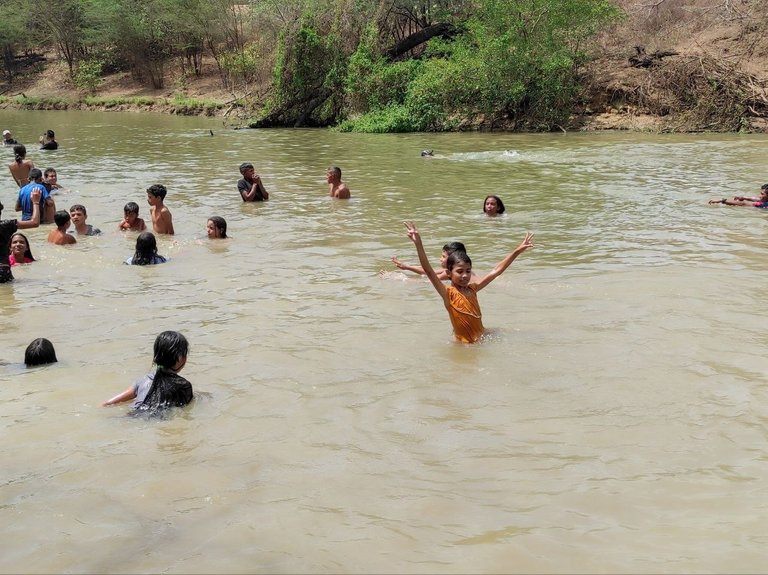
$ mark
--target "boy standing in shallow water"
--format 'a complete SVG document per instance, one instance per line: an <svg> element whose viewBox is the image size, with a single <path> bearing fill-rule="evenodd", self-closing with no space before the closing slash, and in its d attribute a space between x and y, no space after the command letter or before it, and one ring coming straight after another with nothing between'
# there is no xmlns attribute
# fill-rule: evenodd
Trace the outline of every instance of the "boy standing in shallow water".
<svg viewBox="0 0 768 575"><path fill-rule="evenodd" d="M144 220L138 217L139 211L139 206L134 202L128 202L124 207L124 219L118 224L118 229L122 231L144 231L146 227Z"/></svg>
<svg viewBox="0 0 768 575"><path fill-rule="evenodd" d="M167 193L166 187L159 184L151 185L147 190L147 199L150 206L150 213L154 232L158 234L163 234L174 235L174 231L171 213L164 204L164 199Z"/></svg>

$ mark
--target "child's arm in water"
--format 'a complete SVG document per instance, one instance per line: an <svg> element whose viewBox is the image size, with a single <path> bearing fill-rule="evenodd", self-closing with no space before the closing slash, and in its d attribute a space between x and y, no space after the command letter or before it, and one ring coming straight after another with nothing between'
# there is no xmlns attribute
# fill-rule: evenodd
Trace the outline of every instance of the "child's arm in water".
<svg viewBox="0 0 768 575"><path fill-rule="evenodd" d="M108 406L127 401L135 399L136 395L135 386L131 385L128 389L114 397L102 403L102 406Z"/></svg>
<svg viewBox="0 0 768 575"><path fill-rule="evenodd" d="M397 257L398 256L393 256L391 259L395 266L402 270L410 271L419 275L426 275L426 273L422 267L416 266L412 266L407 264L403 264ZM441 269L440 271L436 272L438 278L442 281L449 279L449 275L445 269Z"/></svg>
<svg viewBox="0 0 768 575"><path fill-rule="evenodd" d="M497 277L502 274L517 257L530 247L533 247L532 239L534 234L530 232L526 232L525 238L517 248L503 259L495 268L481 279L477 284L477 291L481 290Z"/></svg>
<svg viewBox="0 0 768 575"><path fill-rule="evenodd" d="M443 300L445 306L449 307L448 295L446 286L441 281L429 262L428 258L424 249L420 235L413 222L403 222L407 229L407 235L414 243L416 247L420 262L425 273Z"/></svg>
<svg viewBox="0 0 768 575"><path fill-rule="evenodd" d="M425 272L423 268L402 263L396 256L392 256L391 260L396 267L402 270L410 271L417 274L421 275L425 275Z"/></svg>

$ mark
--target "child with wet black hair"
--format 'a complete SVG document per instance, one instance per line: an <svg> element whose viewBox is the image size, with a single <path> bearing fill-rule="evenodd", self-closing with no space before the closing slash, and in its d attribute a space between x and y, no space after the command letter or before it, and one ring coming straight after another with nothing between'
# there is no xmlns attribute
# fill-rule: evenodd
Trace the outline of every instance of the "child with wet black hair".
<svg viewBox="0 0 768 575"><path fill-rule="evenodd" d="M136 242L136 247L134 255L128 258L125 263L131 265L154 265L167 262L167 258L157 254L157 242L153 233L145 231L138 235Z"/></svg>
<svg viewBox="0 0 768 575"><path fill-rule="evenodd" d="M144 412L151 413L162 412L172 407L181 407L191 402L194 396L191 382L177 374L186 364L189 345L187 340L181 333L174 331L165 331L158 335L154 343L153 371L131 385L128 389L114 397L102 403L102 406L108 406L127 401L133 400L134 411L140 413Z"/></svg>
<svg viewBox="0 0 768 575"><path fill-rule="evenodd" d="M55 363L58 361L56 356L55 349L51 341L45 338L37 338L29 344L25 351L25 363L27 367L30 367Z"/></svg>

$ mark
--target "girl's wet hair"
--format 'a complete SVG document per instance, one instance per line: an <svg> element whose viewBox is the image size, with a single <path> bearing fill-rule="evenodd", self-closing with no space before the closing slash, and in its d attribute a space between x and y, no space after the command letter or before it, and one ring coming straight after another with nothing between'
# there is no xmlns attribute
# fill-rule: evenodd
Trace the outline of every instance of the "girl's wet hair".
<svg viewBox="0 0 768 575"><path fill-rule="evenodd" d="M463 263L468 264L471 268L472 262L470 258L466 252L457 250L451 253L448 257L446 263L446 269L450 272L453 268L453 267L459 263Z"/></svg>
<svg viewBox="0 0 768 575"><path fill-rule="evenodd" d="M188 341L181 333L174 331L164 331L158 335L154 343L154 350L153 363L160 367L171 369L177 364L180 359L187 356L189 347Z"/></svg>
<svg viewBox="0 0 768 575"><path fill-rule="evenodd" d="M194 396L192 386L190 382L176 373L173 368L181 360L187 357L189 346L188 341L181 333L174 331L164 331L157 336L154 343L154 352L153 361L156 365L156 370L151 387L142 403L136 407L134 414L161 415L172 407L181 407L191 402Z"/></svg>
<svg viewBox="0 0 768 575"><path fill-rule="evenodd" d="M25 240L26 246L24 257L32 261L36 261L31 252L30 243L28 239L22 232L17 232L12 235L8 246L10 252L10 245L13 241L13 238L19 236ZM0 204L0 213L2 210L2 204ZM16 262L19 263L24 263L22 262Z"/></svg>
<svg viewBox="0 0 768 575"><path fill-rule="evenodd" d="M152 264L157 253L157 244L156 239L153 233L144 231L138 235L136 242L136 246L135 253L132 259L132 265L148 265Z"/></svg>
<svg viewBox="0 0 768 575"><path fill-rule="evenodd" d="M26 148L23 144L18 144L13 146L13 150L15 157L15 161L20 164L26 156Z"/></svg>
<svg viewBox="0 0 768 575"><path fill-rule="evenodd" d="M25 351L25 363L28 367L53 363L57 362L57 359L54 347L51 341L45 338L37 338L29 344Z"/></svg>
<svg viewBox="0 0 768 575"><path fill-rule="evenodd" d="M226 233L227 229L227 224L224 218L217 216L211 216L208 221L212 222L219 233L219 237L223 239L227 237Z"/></svg>
<svg viewBox="0 0 768 575"><path fill-rule="evenodd" d="M483 212L487 214L485 205L486 201L490 198L495 198L497 205L497 213L502 215L505 211L505 207L502 201L498 196L494 195L489 195L484 199L483 204Z"/></svg>

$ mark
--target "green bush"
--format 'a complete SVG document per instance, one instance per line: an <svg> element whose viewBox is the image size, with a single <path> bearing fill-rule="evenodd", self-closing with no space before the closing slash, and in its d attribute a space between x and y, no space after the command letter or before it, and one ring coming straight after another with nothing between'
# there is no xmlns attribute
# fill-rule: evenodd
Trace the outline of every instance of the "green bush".
<svg viewBox="0 0 768 575"><path fill-rule="evenodd" d="M94 93L102 81L101 77L104 65L103 61L99 59L89 59L80 61L72 78L73 83L78 89L88 93Z"/></svg>
<svg viewBox="0 0 768 575"><path fill-rule="evenodd" d="M413 123L410 111L406 106L394 104L384 108L380 108L356 118L347 120L341 123L337 129L342 132L381 133L396 133L420 131L417 126Z"/></svg>

